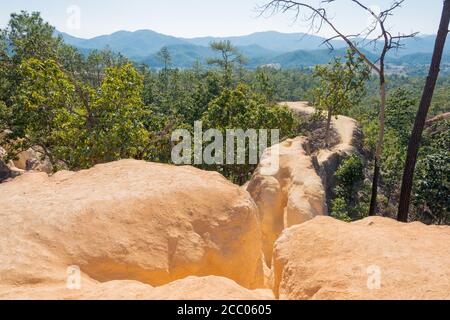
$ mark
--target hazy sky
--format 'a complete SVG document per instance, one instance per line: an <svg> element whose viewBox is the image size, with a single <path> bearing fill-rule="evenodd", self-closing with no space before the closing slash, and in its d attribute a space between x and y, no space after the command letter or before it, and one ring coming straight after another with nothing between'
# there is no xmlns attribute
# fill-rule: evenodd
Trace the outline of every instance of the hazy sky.
<svg viewBox="0 0 450 320"><path fill-rule="evenodd" d="M88 38L121 30L135 31L141 29L151 29L158 32L176 36L191 37L211 35L216 36L245 35L253 32L273 30L283 32L304 32L308 31L306 24L300 21L293 23L292 15L280 14L274 17L259 17L256 7L269 0L173 0L169 1L143 0L0 0L0 28L5 26L9 18L10 13L22 10L33 11L40 11L45 19L60 30L79 37ZM423 34L431 34L437 32L443 0L406 0L405 5L399 9L395 16L395 20L391 25L392 30L404 32L419 31ZM359 29L368 24L368 15L350 4L350 0L337 0L337 10L332 13L337 24L348 32L354 31L355 27ZM393 0L361 0L366 4L374 8L386 8ZM321 35L327 35L329 31L323 30ZM78 11L80 19L76 19ZM309 0L314 3L319 0Z"/></svg>

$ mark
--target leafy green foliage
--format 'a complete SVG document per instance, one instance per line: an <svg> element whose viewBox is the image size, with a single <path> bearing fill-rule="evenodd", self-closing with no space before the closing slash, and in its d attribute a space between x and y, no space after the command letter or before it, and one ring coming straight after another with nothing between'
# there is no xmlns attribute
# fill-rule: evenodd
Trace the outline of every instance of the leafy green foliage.
<svg viewBox="0 0 450 320"><path fill-rule="evenodd" d="M418 101L414 93L404 87L399 87L392 91L388 97L386 111L386 127L395 130L396 134L399 136L401 145L407 145L417 111L418 107Z"/></svg>
<svg viewBox="0 0 450 320"><path fill-rule="evenodd" d="M334 191L335 198L332 203L331 216L344 221L351 221L363 217L365 212L359 198L359 192L363 184L365 178L364 173L364 163L358 155L350 155L341 164L335 174L336 184Z"/></svg>
<svg viewBox="0 0 450 320"><path fill-rule="evenodd" d="M246 59L229 40L224 41L212 42L210 45L211 49L221 54L219 58L211 58L206 61L210 65L217 65L222 69L223 73L223 85L228 88L232 85L232 81L233 71L237 65L240 66L246 63Z"/></svg>
<svg viewBox="0 0 450 320"><path fill-rule="evenodd" d="M163 47L157 54L157 58L163 63L164 67L165 71L166 70L170 67L172 59L168 48L167 47Z"/></svg>
<svg viewBox="0 0 450 320"><path fill-rule="evenodd" d="M53 38L54 27L43 21L39 13L35 12L29 14L23 11L19 14L13 13L6 29L7 39L8 43L10 43L14 55L14 59L18 62L31 58L34 58L43 60L52 58L55 59L57 55L58 48L62 41L60 38Z"/></svg>
<svg viewBox="0 0 450 320"><path fill-rule="evenodd" d="M3 101L0 101L0 132L3 132L9 128L9 126L8 124L11 117L11 111L6 105ZM1 144L2 140L0 137L0 142Z"/></svg>
<svg viewBox="0 0 450 320"><path fill-rule="evenodd" d="M93 87L97 88L101 85L106 69L116 67L120 67L129 63L127 59L120 54L114 53L110 49L106 48L102 50L94 50L90 52L83 64L82 68L79 73L82 75L82 80L89 83Z"/></svg>
<svg viewBox="0 0 450 320"><path fill-rule="evenodd" d="M275 85L271 80L266 68L258 68L255 73L255 82L253 86L254 89L259 93L265 96L267 100L271 102L275 101L274 97L275 95Z"/></svg>
<svg viewBox="0 0 450 320"><path fill-rule="evenodd" d="M296 125L294 117L288 110L268 102L273 99L274 91L270 86L269 76L261 73L257 76L258 94L251 89L254 85L235 84L238 79L246 80L247 72L238 68L245 60L230 42L212 43L214 50L221 53L221 58L209 62L219 66L220 70L204 69L198 65L189 70L170 69L171 56L167 49L162 49L159 56L165 67L159 71L153 71L143 66L135 68L122 56L107 49L101 51L93 50L86 56L52 36L54 29L43 21L39 14L13 15L8 29L2 32L0 44L0 72L6 74L1 84L11 89L6 96L12 96L11 102L2 97L0 107L0 128L8 130L3 143L8 146L9 157L14 157L17 153L30 147L39 147L57 170L61 168L76 169L88 168L96 164L126 158L131 158L170 163L172 144L170 137L173 130L183 128L193 131L194 121L204 120L208 128L229 129L281 129L282 135L290 136ZM233 166L227 169L219 168L206 168L220 170L229 178L239 182L245 182L254 167ZM38 48L32 40L36 40L45 50ZM9 55L6 43L11 43L11 50ZM34 50L40 54L33 55Z"/></svg>
<svg viewBox="0 0 450 320"><path fill-rule="evenodd" d="M33 146L41 147L54 165L55 164L57 155L54 156L53 152L58 153L54 147L64 145L65 141L67 124L72 124L75 120L75 110L77 110L77 99L74 86L66 75L62 71L54 60L41 61L35 58L31 58L22 62L19 68L19 73L21 80L15 98L9 123L11 123L11 132L8 136L9 141L18 151L27 149Z"/></svg>
<svg viewBox="0 0 450 320"><path fill-rule="evenodd" d="M439 123L434 127L432 132L427 134L425 144L420 154L420 159L417 166L415 181L414 200L414 204L417 210L416 214L418 219L428 223L445 224L450 224L450 203L449 199L450 185L450 122L446 121Z"/></svg>
<svg viewBox="0 0 450 320"><path fill-rule="evenodd" d="M295 130L297 123L296 118L287 108L267 103L265 97L259 94L252 92L248 86L243 85L239 85L235 90L224 89L221 95L209 103L208 109L202 117L203 122L206 129L211 128L220 130L225 137L226 129L234 129L238 128L245 131L249 129L280 129L280 138L289 137ZM256 165L223 165L216 169L232 180L240 184L245 183L251 175ZM249 154L248 145L246 147L246 154Z"/></svg>
<svg viewBox="0 0 450 320"><path fill-rule="evenodd" d="M396 199L399 195L401 181L403 173L403 167L406 157L406 152L407 146L403 144L401 138L395 130L387 129L385 136L385 142L382 157L382 166L381 170L383 190L387 200Z"/></svg>
<svg viewBox="0 0 450 320"><path fill-rule="evenodd" d="M378 206L380 210L385 216L389 216L395 218L397 213L397 206L400 190L400 186L403 173L408 141L411 133L412 126L417 110L417 98L422 89L423 82L413 78L402 78L394 77L388 84L390 87L390 93L387 100L386 117L386 131L382 156L381 169L380 194ZM378 110L372 106L378 106L379 102L370 95L360 106L352 108L348 114L349 115L358 119L362 126L364 134L364 145L371 160L373 160L376 144L378 132ZM443 146L437 147L432 147L436 138L425 134L421 154L420 152L419 160L428 155L432 155L440 150L445 149ZM424 207L415 206L411 210L417 216L424 217ZM442 101L442 97L438 94L435 99ZM369 83L369 91L377 89L370 89L371 85ZM447 111L450 107L447 101ZM448 134L448 130L441 129ZM377 94L374 90L372 94ZM434 114L433 109L431 114Z"/></svg>
<svg viewBox="0 0 450 320"><path fill-rule="evenodd" d="M95 164L127 158L143 158L145 154L145 148L148 143L149 135L143 123L146 116L141 95L143 87L143 79L131 65L127 64L119 68L108 68L100 87L93 95L91 105L87 114L86 129L83 135L87 138L83 143L80 162L84 168Z"/></svg>
<svg viewBox="0 0 450 320"><path fill-rule="evenodd" d="M80 85L67 76L54 60L41 61L33 58L22 63L20 67L21 81L10 118L11 132L8 136L9 142L17 152L37 145L43 150L54 166L64 165L71 169L87 168L95 164L124 158L141 157L145 156L144 149L148 142L148 134L142 122L145 116L141 95L143 86L142 78L131 65L107 69L105 77L99 89L84 88L88 94L85 104L81 103L79 89Z"/></svg>
<svg viewBox="0 0 450 320"><path fill-rule="evenodd" d="M356 58L353 52L348 50L344 63L339 56L331 63L327 65L318 65L315 67L314 76L319 80L318 85L313 89L314 97L314 104L319 111L326 111L328 116L327 121L325 140L327 145L329 144L329 135L332 116L342 114L344 110L348 109L353 105L359 102L364 92L365 82L370 74L370 70L361 58Z"/></svg>
<svg viewBox="0 0 450 320"><path fill-rule="evenodd" d="M433 223L440 224L450 224L450 204L449 200L450 188L450 156L448 151L441 150L439 152L426 156L419 161L416 177L416 185L414 197L415 205L422 210L422 215L426 214L430 216Z"/></svg>

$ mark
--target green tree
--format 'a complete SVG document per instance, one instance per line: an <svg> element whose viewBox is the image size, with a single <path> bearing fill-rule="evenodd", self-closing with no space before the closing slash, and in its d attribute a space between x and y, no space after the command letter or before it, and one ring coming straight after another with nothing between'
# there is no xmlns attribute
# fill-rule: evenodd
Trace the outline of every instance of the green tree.
<svg viewBox="0 0 450 320"><path fill-rule="evenodd" d="M386 198L386 206L384 210L386 214L391 210L390 205L394 206L399 196L403 164L406 156L406 144L403 142L401 137L395 129L387 128L385 136L385 144L382 155L381 178L381 190Z"/></svg>
<svg viewBox="0 0 450 320"><path fill-rule="evenodd" d="M5 103L4 102L0 100L0 133L2 133L6 130L9 129L9 122L11 118L11 109L7 107ZM3 135L4 134L0 134L0 145L2 145Z"/></svg>
<svg viewBox="0 0 450 320"><path fill-rule="evenodd" d="M160 49L156 55L159 60L163 63L164 69L165 70L169 70L167 69L171 66L172 60L172 58L168 48L166 47L164 47Z"/></svg>
<svg viewBox="0 0 450 320"><path fill-rule="evenodd" d="M297 119L287 108L267 103L267 101L263 95L253 93L248 86L241 84L234 90L224 89L221 95L209 103L208 109L202 117L204 129L219 129L225 137L226 129L241 129L245 131L249 129L279 129L281 139L291 136L297 127ZM245 183L251 175L257 165L249 164L247 160L245 165L224 165L214 166L212 169L220 172L233 181L239 184ZM250 147L247 142L245 151L247 156L249 155ZM268 141L270 143L270 135Z"/></svg>
<svg viewBox="0 0 450 320"><path fill-rule="evenodd" d="M85 75L85 60L83 55L75 48L71 46L66 44L62 44L58 49L58 61L64 71L68 72L71 76L76 78L82 81L82 76Z"/></svg>
<svg viewBox="0 0 450 320"><path fill-rule="evenodd" d="M450 159L449 152L441 150L442 151L432 154L426 156L418 162L418 168L416 176L414 199L414 205L421 211L422 216L426 213L431 216L431 222L438 224L450 224L450 205L448 197L450 190L450 171L449 164Z"/></svg>
<svg viewBox="0 0 450 320"><path fill-rule="evenodd" d="M33 147L39 147L57 170L60 166L71 169L88 168L96 164L126 158L134 158L141 159L147 156L146 152L149 141L149 134L145 127L147 114L143 106L142 97L143 79L130 64L117 68L107 68L99 89L94 89L79 83L64 72L59 64L53 60L42 61L32 58L23 62L20 67L21 82L7 122L11 131L7 136L11 158L18 152Z"/></svg>
<svg viewBox="0 0 450 320"><path fill-rule="evenodd" d="M450 202L448 197L450 190L450 122L446 120L443 124L439 124L434 132L431 132L425 141L430 143L422 148L415 178L415 185L413 197L413 202L417 211L419 220L429 223L442 224L450 224Z"/></svg>
<svg viewBox="0 0 450 320"><path fill-rule="evenodd" d="M364 62L362 58L355 58L355 53L348 50L344 63L340 57L335 58L333 62L325 66L319 65L315 67L314 76L319 80L317 86L314 90L314 100L316 109L327 112L327 118L325 138L326 147L330 145L330 134L332 117L342 113L353 105L359 102L364 91L365 83L370 74L370 70Z"/></svg>
<svg viewBox="0 0 450 320"><path fill-rule="evenodd" d="M10 100L12 90L11 85L11 75L13 68L12 62L8 54L7 47L6 36L6 32L0 30L0 101L5 101Z"/></svg>
<svg viewBox="0 0 450 320"><path fill-rule="evenodd" d="M336 186L334 192L335 199L332 202L331 216L344 221L349 221L360 218L363 216L358 194L363 185L364 179L364 163L358 155L350 155L341 164L335 174L336 182Z"/></svg>
<svg viewBox="0 0 450 320"><path fill-rule="evenodd" d="M258 68L255 73L254 89L258 92L264 95L269 102L273 102L275 101L274 96L275 98L275 87L266 69L264 68Z"/></svg>
<svg viewBox="0 0 450 320"><path fill-rule="evenodd" d="M149 142L149 134L144 125L144 122L147 115L144 108L141 94L143 87L143 81L142 76L140 76L130 63L118 68L110 68L106 69L105 76L100 87L93 95L90 111L94 120L94 126L88 129L85 135L86 139L82 145L81 150L86 151L81 153L85 158L84 161L80 161L83 167L88 167L92 165L127 158L142 158L146 157L145 150Z"/></svg>
<svg viewBox="0 0 450 320"><path fill-rule="evenodd" d="M440 67L445 48L447 37L449 33L450 19L450 0L443 0L443 6L442 13L431 62L425 85L410 139L405 164L400 200L399 199L398 221L404 222L408 222L408 217L416 163L418 158L419 149L422 139L423 132L426 122L428 113L430 109L435 88L440 71Z"/></svg>
<svg viewBox="0 0 450 320"><path fill-rule="evenodd" d="M167 91L169 86L170 70L172 59L171 55L167 47L163 47L156 55L157 59L163 64L163 68L161 73L162 80L164 84L164 90Z"/></svg>
<svg viewBox="0 0 450 320"><path fill-rule="evenodd" d="M30 58L22 63L19 68L21 80L15 97L10 119L8 119L11 131L7 136L7 140L12 147L9 151L14 157L17 152L36 146L42 149L53 165L57 165L59 153L58 147L64 145L67 134L66 130L76 122L77 117L76 113L79 108L78 100L75 91L75 87L54 60L41 61L34 58Z"/></svg>
<svg viewBox="0 0 450 320"><path fill-rule="evenodd" d="M18 68L22 62L30 58L44 59L52 59L56 60L58 49L63 41L59 38L53 37L54 32L54 28L43 20L38 12L29 13L22 11L21 13L12 13L6 28L0 31L0 99L4 100L9 108L12 104L12 97L16 96L16 91L19 86L20 76Z"/></svg>
<svg viewBox="0 0 450 320"><path fill-rule="evenodd" d="M207 59L207 63L211 65L216 65L220 67L223 71L223 82L225 87L230 88L232 84L233 75L233 71L237 65L242 65L246 63L246 59L229 40L224 41L212 42L210 45L211 49L218 53L220 57Z"/></svg>
<svg viewBox="0 0 450 320"><path fill-rule="evenodd" d="M399 87L392 91L387 99L386 112L386 128L394 129L399 136L402 145L407 145L409 138L411 129L417 112L417 99L414 93L403 87Z"/></svg>
<svg viewBox="0 0 450 320"><path fill-rule="evenodd" d="M98 88L101 84L106 72L106 69L111 68L117 68L130 63L127 58L122 55L118 53L113 52L110 48L107 47L101 50L92 50L89 54L85 63L84 72L83 71L84 80L90 83L93 87Z"/></svg>
<svg viewBox="0 0 450 320"><path fill-rule="evenodd" d="M15 13L11 14L11 18L5 30L8 43L10 43L15 62L18 64L22 61L31 58L35 58L43 60L48 59L56 59L57 57L58 49L62 42L61 38L53 36L55 29L50 25L44 21L38 12L28 13L24 11L18 14Z"/></svg>

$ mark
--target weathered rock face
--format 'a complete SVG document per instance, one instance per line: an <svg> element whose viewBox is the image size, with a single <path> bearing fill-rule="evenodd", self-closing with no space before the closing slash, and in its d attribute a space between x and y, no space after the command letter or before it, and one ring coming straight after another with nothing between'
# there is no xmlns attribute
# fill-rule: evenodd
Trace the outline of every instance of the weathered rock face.
<svg viewBox="0 0 450 320"><path fill-rule="evenodd" d="M6 153L6 152L1 146L0 149L0 183L5 180L9 178L11 175L11 169L1 160L4 156Z"/></svg>
<svg viewBox="0 0 450 320"><path fill-rule="evenodd" d="M313 115L315 112L315 108L307 101L296 101L294 102L284 102L280 104L287 106L291 111L292 111L296 114L301 117L307 117Z"/></svg>
<svg viewBox="0 0 450 320"><path fill-rule="evenodd" d="M330 148L325 148L317 150L311 155L316 165L316 169L322 180L327 196L327 206L329 207L333 195L333 191L336 185L335 173L343 161L348 155L356 153L363 155L363 150L362 146L363 134L358 124L354 119L343 116L332 117L332 129L335 135L336 143ZM315 108L311 106L308 102L286 102L282 104L285 105L302 119L309 120L315 112ZM308 141L308 143L317 143L317 141ZM316 140L320 138L315 137Z"/></svg>
<svg viewBox="0 0 450 320"><path fill-rule="evenodd" d="M308 221L318 215L327 214L325 194L320 177L316 173L311 158L306 153L303 147L305 138L296 138L284 142L276 146L279 150L279 170L270 175L263 174L263 170L272 165L270 156L275 148L269 148L263 156L262 161L247 188L258 206L263 238L263 250L267 266L271 265L273 245L279 236L285 228Z"/></svg>
<svg viewBox="0 0 450 320"><path fill-rule="evenodd" d="M235 282L230 279L210 276L210 277L201 278L191 277L171 283L162 287L155 288L153 295L153 300L187 300L191 299L198 300L219 300L223 299L228 300L274 300L273 290L261 289L251 291L240 286Z"/></svg>
<svg viewBox="0 0 450 320"><path fill-rule="evenodd" d="M31 148L18 154L17 159L13 161L12 160L6 163L1 160L5 156L7 152L4 148L0 147L0 183L5 181L11 178L14 178L28 171L43 172L49 174L53 173L53 167L49 161L39 152Z"/></svg>
<svg viewBox="0 0 450 320"><path fill-rule="evenodd" d="M189 167L175 167L130 160L125 160L98 166L78 173L60 172L51 177L43 173L28 173L10 182L0 185L2 204L0 208L0 281L2 285L29 285L66 283L67 266L78 265L84 274L97 281L134 280L155 286L163 285L191 275L201 276L214 275L227 277L248 288L262 287L263 279L261 256L261 237L255 205L248 193L229 182L218 173L206 172Z"/></svg>
<svg viewBox="0 0 450 320"><path fill-rule="evenodd" d="M24 151L19 154L17 160L13 161L15 167L21 170L27 171L31 171L44 172L50 174L53 172L53 168L50 162L47 160L45 158L41 152L34 150L36 149L31 148Z"/></svg>
<svg viewBox="0 0 450 320"><path fill-rule="evenodd" d="M240 286L235 282L229 279L214 276L200 278L196 277L190 277L159 287L154 287L135 281L112 281L104 283L96 283L92 281L83 281L80 289L70 290L64 285L22 287L0 287L0 299L5 300L30 299L37 300L152 300L273 300L274 296L271 290L249 290Z"/></svg>
<svg viewBox="0 0 450 320"><path fill-rule="evenodd" d="M450 299L450 227L426 226L420 223L402 224L388 218L370 218L349 224L326 217L318 217L313 220L286 230L275 245L274 256L274 293L282 299Z"/></svg>
<svg viewBox="0 0 450 320"><path fill-rule="evenodd" d="M341 142L335 146L330 150L321 150L315 155L318 165L320 175L327 193L327 201L331 200L336 183L335 173L343 161L348 155L355 154L362 154L362 133L356 121L350 118L342 116L333 119L333 127L336 131Z"/></svg>
<svg viewBox="0 0 450 320"><path fill-rule="evenodd" d="M4 162L0 160L0 183L5 180L9 178L10 178L11 174L11 170Z"/></svg>

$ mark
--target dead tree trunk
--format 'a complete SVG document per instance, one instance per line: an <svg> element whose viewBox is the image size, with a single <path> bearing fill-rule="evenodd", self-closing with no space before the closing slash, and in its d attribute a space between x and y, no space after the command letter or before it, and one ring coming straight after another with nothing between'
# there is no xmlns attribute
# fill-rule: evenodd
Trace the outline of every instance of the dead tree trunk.
<svg viewBox="0 0 450 320"><path fill-rule="evenodd" d="M388 49L386 44L380 57L380 67L379 71L380 91L380 100L379 123L379 135L375 154L374 169L373 181L372 186L372 191L370 203L369 216L375 216L377 212L378 189L381 172L381 168L384 139L385 131L385 121L386 99L386 89L385 66L385 59Z"/></svg>
<svg viewBox="0 0 450 320"><path fill-rule="evenodd" d="M414 174L419 149L421 142L422 136L437 80L440 70L440 66L444 49L447 36L449 32L450 14L450 0L445 0L444 3L443 11L434 51L432 61L419 108L416 118L414 128L410 139L404 172L400 198L399 203L398 220L402 222L408 222L408 218L410 205Z"/></svg>

